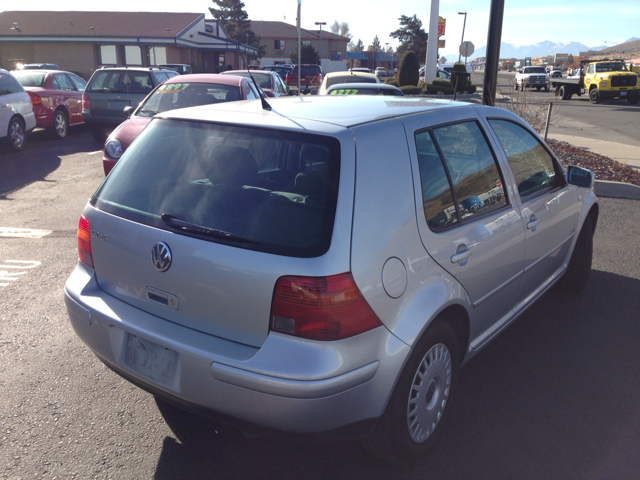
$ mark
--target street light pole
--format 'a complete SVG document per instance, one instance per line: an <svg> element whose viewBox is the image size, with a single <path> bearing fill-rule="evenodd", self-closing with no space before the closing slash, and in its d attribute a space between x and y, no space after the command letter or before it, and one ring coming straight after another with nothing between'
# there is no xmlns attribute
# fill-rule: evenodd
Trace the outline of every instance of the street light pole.
<svg viewBox="0 0 640 480"><path fill-rule="evenodd" d="M322 67L321 49L322 45L322 25L326 25L326 22L315 22L315 25L319 25L320 27L319 40L319 47L318 51L319 61L320 66Z"/></svg>
<svg viewBox="0 0 640 480"><path fill-rule="evenodd" d="M462 35L461 44L461 46L464 42L464 33L466 25L466 22L467 12L458 12L459 15L464 15L464 19ZM461 50L459 53L459 59L458 63L460 63L461 57ZM465 65L466 63L466 56L465 58Z"/></svg>
<svg viewBox="0 0 640 480"><path fill-rule="evenodd" d="M298 72L297 79L298 95L300 95L301 85L301 0L298 0L297 19L298 43Z"/></svg>

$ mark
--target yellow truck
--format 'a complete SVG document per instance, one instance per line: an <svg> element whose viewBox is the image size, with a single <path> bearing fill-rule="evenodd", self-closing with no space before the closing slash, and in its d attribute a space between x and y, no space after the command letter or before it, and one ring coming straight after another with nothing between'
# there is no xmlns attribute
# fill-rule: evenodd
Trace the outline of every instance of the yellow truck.
<svg viewBox="0 0 640 480"><path fill-rule="evenodd" d="M639 74L634 71L636 68L629 65L623 60L610 60L594 61L582 60L579 76L551 80L551 84L555 89L555 95L560 97L564 100L569 100L574 94L580 96L584 94L588 96L590 101L596 105L604 99L625 99L631 104L640 104L640 85Z"/></svg>

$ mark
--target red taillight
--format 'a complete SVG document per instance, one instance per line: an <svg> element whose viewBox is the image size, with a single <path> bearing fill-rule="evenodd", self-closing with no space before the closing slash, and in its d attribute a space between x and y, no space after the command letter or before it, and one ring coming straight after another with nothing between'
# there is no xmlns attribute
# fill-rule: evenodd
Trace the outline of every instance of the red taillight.
<svg viewBox="0 0 640 480"><path fill-rule="evenodd" d="M93 268L93 264L91 244L90 222L83 216L81 216L79 221L77 233L78 256L80 261Z"/></svg>
<svg viewBox="0 0 640 480"><path fill-rule="evenodd" d="M84 94L82 96L82 109L85 110L90 110L91 108L90 102L90 98L88 95Z"/></svg>
<svg viewBox="0 0 640 480"><path fill-rule="evenodd" d="M35 105L39 105L42 104L42 99L38 94L31 92L27 92L30 98L31 104L35 106Z"/></svg>
<svg viewBox="0 0 640 480"><path fill-rule="evenodd" d="M315 340L338 340L356 335L381 325L381 323L360 292L350 272L327 277L300 277L288 276L278 279L275 288L271 314L271 330L278 332Z"/></svg>

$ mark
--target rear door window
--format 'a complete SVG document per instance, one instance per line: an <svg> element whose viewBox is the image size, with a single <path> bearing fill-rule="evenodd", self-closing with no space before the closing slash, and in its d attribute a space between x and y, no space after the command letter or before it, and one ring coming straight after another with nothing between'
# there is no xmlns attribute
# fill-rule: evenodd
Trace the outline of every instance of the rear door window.
<svg viewBox="0 0 640 480"><path fill-rule="evenodd" d="M337 198L340 163L340 143L333 137L155 118L128 149L91 201L94 206L115 215L169 231L242 248L295 257L313 257L321 255L328 250L332 233Z"/></svg>
<svg viewBox="0 0 640 480"><path fill-rule="evenodd" d="M423 196L423 204L428 225L433 229L438 229L491 212L506 205L502 176L490 147L479 126L475 121L466 121L416 133L416 141Z"/></svg>
<svg viewBox="0 0 640 480"><path fill-rule="evenodd" d="M110 71L99 71L95 73L90 83L88 91L92 93L149 93L154 86L148 72L136 72L129 70L124 70Z"/></svg>

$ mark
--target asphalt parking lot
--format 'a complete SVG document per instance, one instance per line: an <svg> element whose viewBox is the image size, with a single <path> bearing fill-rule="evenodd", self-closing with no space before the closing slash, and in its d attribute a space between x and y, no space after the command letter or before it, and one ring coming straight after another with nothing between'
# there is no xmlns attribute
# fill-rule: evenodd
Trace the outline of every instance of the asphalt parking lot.
<svg viewBox="0 0 640 480"><path fill-rule="evenodd" d="M369 455L356 441L316 442L309 439L246 437L242 433L156 404L153 397L121 379L101 364L76 337L69 325L62 295L63 284L76 263L76 226L83 205L103 179L100 148L84 127L78 127L64 141L54 141L43 131L35 132L25 153L0 152L0 228L23 228L52 232L40 237L0 236L0 271L22 273L0 283L0 437L0 479L63 478L173 479L178 478L248 479L353 478L392 479L543 479L640 479L640 347L640 242L640 209L636 200L603 199L595 237L593 270L588 287L580 297L565 297L552 290L461 370L452 412L437 448L417 466L403 470Z"/></svg>

